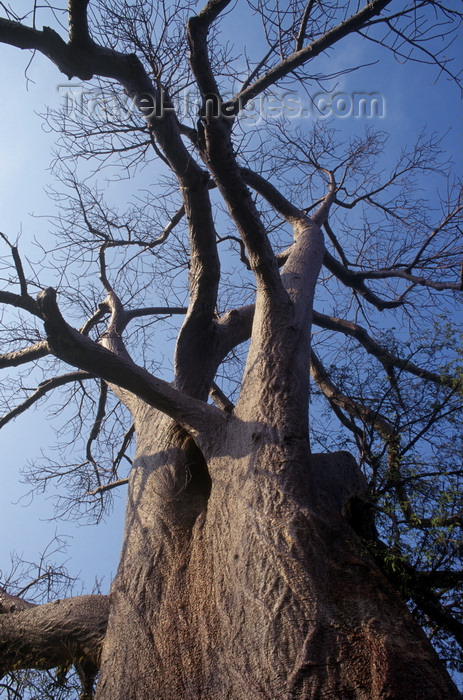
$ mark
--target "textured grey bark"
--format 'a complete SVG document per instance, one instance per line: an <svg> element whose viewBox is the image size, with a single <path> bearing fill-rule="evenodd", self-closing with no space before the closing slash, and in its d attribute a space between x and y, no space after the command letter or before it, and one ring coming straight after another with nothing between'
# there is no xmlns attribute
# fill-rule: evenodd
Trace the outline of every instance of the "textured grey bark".
<svg viewBox="0 0 463 700"><path fill-rule="evenodd" d="M210 460L212 487L209 499L191 527L181 503L187 492L171 480L172 468L140 454L131 481L126 533L120 569L112 588L112 606L96 698L218 699L343 698L458 698L457 693L429 643L401 601L369 559L340 511L344 510L351 491L358 494L363 482L351 457L345 453L309 457L307 445L287 438L282 444L261 425L236 421L221 444L220 454ZM176 506L166 514L166 502Z"/></svg>

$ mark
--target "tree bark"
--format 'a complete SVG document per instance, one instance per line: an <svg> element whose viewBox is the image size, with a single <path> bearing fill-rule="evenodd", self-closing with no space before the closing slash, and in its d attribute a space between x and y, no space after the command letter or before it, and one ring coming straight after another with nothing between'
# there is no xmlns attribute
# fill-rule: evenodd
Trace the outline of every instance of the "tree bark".
<svg viewBox="0 0 463 700"><path fill-rule="evenodd" d="M172 425L166 430L166 418L154 415L144 428L130 482L125 538L120 566L111 591L111 610L96 698L100 700L200 699L361 698L417 699L455 698L459 695L432 648L402 602L372 562L346 519L350 499L360 495L365 485L355 462L347 453L310 456L307 441L284 435L262 423L231 418L226 430L211 437L209 453L204 455ZM180 475L190 463L191 481ZM207 478L206 461L212 482Z"/></svg>
<svg viewBox="0 0 463 700"><path fill-rule="evenodd" d="M107 596L99 595L90 595L55 601L44 605L33 605L1 591L0 596L0 678L9 671L28 668L45 669L75 665L82 683L81 700L89 700L92 696L93 682L99 668L102 644L108 620L109 604Z"/></svg>

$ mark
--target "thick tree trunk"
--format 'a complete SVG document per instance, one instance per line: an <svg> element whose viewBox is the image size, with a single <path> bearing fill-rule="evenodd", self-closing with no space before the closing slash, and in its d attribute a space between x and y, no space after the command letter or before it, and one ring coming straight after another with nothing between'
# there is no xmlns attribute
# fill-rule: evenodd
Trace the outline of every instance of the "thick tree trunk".
<svg viewBox="0 0 463 700"><path fill-rule="evenodd" d="M176 700L180 698L212 700L279 700L283 698L391 698L417 700L459 697L430 645L404 605L368 557L344 516L349 499L360 492L363 481L352 458L345 453L310 457L307 441L282 435L261 423L231 419L225 434L214 435L207 458L212 487L200 451L166 419L153 412L145 419L130 487L125 538L120 567L112 588L110 616L97 692L97 700Z"/></svg>

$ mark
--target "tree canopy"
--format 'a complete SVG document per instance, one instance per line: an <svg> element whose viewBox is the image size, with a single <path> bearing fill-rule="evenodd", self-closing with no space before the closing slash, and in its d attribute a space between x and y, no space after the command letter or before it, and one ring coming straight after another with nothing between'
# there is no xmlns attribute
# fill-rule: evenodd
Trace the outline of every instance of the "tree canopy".
<svg viewBox="0 0 463 700"><path fill-rule="evenodd" d="M341 120L320 119L328 109L335 118L351 109L381 111L380 94L356 98L337 89L337 81L357 70L381 70L381 60L413 61L457 85L460 75L454 47L461 28L461 14L451 2L334 2L240 3L212 0L199 10L193 2L72 1L68 8L47 2L22 13L1 3L0 42L46 55L70 81L61 110L43 116L57 138L53 164L59 183L51 194L59 212L49 221L57 243L26 255L14 231L2 231L2 416L0 428L38 404L53 401L52 414L62 414L58 449L29 466L25 479L38 491L55 479L60 485L57 514L99 520L111 505L112 490L126 483L132 467L137 428L154 408L173 419L190 443L182 487L190 499L210 491L215 475L196 453L209 454L202 436L210 425L220 434L235 408L248 418L264 396L286 442L308 434L312 453L350 452L362 468L355 484L335 484L327 470L320 493L336 493L344 515L366 551L406 603L452 673L463 669L462 455L463 365L459 312L462 287L461 188L440 134L417 131L416 139L391 156L387 134L372 127L350 131ZM9 596L23 605L32 589L12 577L0 609L7 613ZM3 679L6 697L23 697L24 677L16 673ZM370 48L341 67L335 57L343 44ZM289 367L280 373L280 354L288 357ZM52 584L45 592L51 600L57 593Z"/></svg>

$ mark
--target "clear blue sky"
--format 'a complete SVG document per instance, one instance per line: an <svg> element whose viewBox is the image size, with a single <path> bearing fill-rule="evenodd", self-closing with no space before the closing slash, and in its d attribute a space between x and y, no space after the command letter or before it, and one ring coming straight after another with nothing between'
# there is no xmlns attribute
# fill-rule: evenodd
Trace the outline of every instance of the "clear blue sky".
<svg viewBox="0 0 463 700"><path fill-rule="evenodd" d="M21 233L20 250L26 256L35 237L45 242L49 236L47 219L34 217L52 214L54 205L43 192L47 185L56 185L48 169L54 136L43 131L42 119L35 113L44 111L47 106L57 107L63 98L57 87L67 82L54 66L38 55L29 70L29 76L34 82L27 85L24 73L28 60L28 54L0 44L0 75L3 99L0 108L0 150L2 166L0 177L0 230L13 240ZM14 550L32 561L56 533L69 536L68 567L72 574L81 573L86 589L90 591L95 577L105 577L104 589L108 586L116 568L122 533L124 487L120 492L113 515L99 527L78 526L69 522L47 522L52 513L47 495L36 497L33 502L19 500L27 491L27 487L18 483L20 468L53 441L53 437L39 403L35 411L23 415L0 431L2 486L0 493L0 569L8 571L10 551ZM350 93L354 91L382 93L385 101L385 116L374 119L374 125L391 133L391 154L412 143L422 127L444 134L447 150L461 163L460 111L459 93L454 84L442 79L435 85L436 69L411 64L401 65L384 54L380 65L340 78L337 92ZM369 45L360 46L356 39L347 41L333 59L324 59L331 72L368 60ZM363 131L368 119L351 117L335 119L335 127L347 133ZM148 183L154 178L147 172Z"/></svg>

